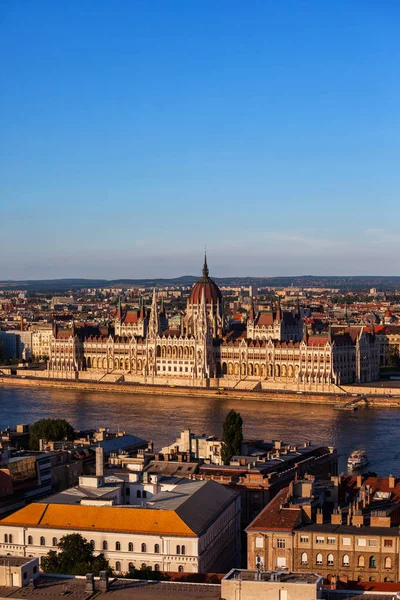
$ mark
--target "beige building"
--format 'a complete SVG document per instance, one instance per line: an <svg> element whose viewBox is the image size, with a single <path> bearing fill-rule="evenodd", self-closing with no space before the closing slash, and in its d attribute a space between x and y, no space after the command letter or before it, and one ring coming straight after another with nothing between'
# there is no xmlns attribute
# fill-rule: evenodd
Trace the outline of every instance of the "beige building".
<svg viewBox="0 0 400 600"><path fill-rule="evenodd" d="M150 310L146 315L143 306L133 311L118 308L114 324L106 327L78 327L62 328L55 326L51 337L48 370L48 377L172 385L234 387L243 379L250 390L275 383L277 388L283 385L301 390L330 390L335 385L370 382L377 379L379 370L379 351L374 332L368 333L363 326L334 329L318 335L308 332L303 326L299 305L293 312L283 311L279 301L276 309L256 312L252 306L246 322L230 329L225 316L222 295L217 285L209 276L208 266L205 260L202 278L192 288L180 323L168 323L163 305L159 308L155 289Z"/></svg>
<svg viewBox="0 0 400 600"><path fill-rule="evenodd" d="M161 454L168 455L171 453L189 453L194 459L201 459L212 464L222 465L223 463L221 456L221 447L222 441L213 436L199 435L194 434L188 427L181 434L174 443L161 449Z"/></svg>
<svg viewBox="0 0 400 600"><path fill-rule="evenodd" d="M78 485L38 503L31 504L0 521L0 551L15 556L43 557L50 550L56 550L60 538L69 533L80 533L91 542L96 552L104 554L116 572L125 573L135 568L150 567L155 570L198 573L213 572L224 572L240 563L240 496L214 481L193 481L186 479L162 478L136 473L121 473L111 476L82 476Z"/></svg>
<svg viewBox="0 0 400 600"><path fill-rule="evenodd" d="M37 558L31 558L17 557L8 555L6 556L0 556L0 587L16 587L20 588L28 585L30 581L39 578L39 562Z"/></svg>
<svg viewBox="0 0 400 600"><path fill-rule="evenodd" d="M221 597L225 600L259 600L263 598L270 600L317 600L322 598L323 578L316 573L294 572L261 571L255 570L233 569L221 580Z"/></svg>
<svg viewBox="0 0 400 600"><path fill-rule="evenodd" d="M246 530L248 537L248 568L285 569L308 572L313 568L326 578L337 577L350 580L398 582L400 578L399 556L400 552L399 520L400 510L400 482L393 478L333 477L330 481L320 482L309 480L295 481L277 495L252 522Z"/></svg>
<svg viewBox="0 0 400 600"><path fill-rule="evenodd" d="M50 354L50 341L53 334L53 329L51 324L44 324L32 327L32 353L35 358L49 356Z"/></svg>

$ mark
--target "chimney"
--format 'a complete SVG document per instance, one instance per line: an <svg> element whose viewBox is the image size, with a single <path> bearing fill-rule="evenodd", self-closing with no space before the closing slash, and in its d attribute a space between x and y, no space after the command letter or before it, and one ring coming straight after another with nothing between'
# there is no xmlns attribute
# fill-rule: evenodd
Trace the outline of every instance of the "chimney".
<svg viewBox="0 0 400 600"><path fill-rule="evenodd" d="M96 447L96 477L100 477L99 478L104 476L104 450L102 447L98 446L99 447Z"/></svg>
<svg viewBox="0 0 400 600"><path fill-rule="evenodd" d="M316 518L316 524L322 525L323 523L323 514L321 509L317 509Z"/></svg>
<svg viewBox="0 0 400 600"><path fill-rule="evenodd" d="M339 509L335 509L334 511L331 515L331 524L337 525L341 525L342 523L342 516L340 508Z"/></svg>
<svg viewBox="0 0 400 600"><path fill-rule="evenodd" d="M357 511L357 514L354 514L352 518L352 525L354 526L361 527L364 523L364 517L361 511Z"/></svg>
<svg viewBox="0 0 400 600"><path fill-rule="evenodd" d="M396 480L394 476L393 475L389 475L388 482L388 486L390 489L394 489L396 485Z"/></svg>

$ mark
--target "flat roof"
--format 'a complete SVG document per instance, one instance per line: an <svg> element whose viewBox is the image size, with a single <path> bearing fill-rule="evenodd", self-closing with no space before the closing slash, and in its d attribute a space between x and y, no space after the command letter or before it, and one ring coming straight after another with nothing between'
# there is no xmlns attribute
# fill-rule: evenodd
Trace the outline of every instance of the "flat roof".
<svg viewBox="0 0 400 600"><path fill-rule="evenodd" d="M96 600L109 599L111 594L114 600L185 600L189 599L194 600L221 600L221 586L217 584L205 584L170 582L144 581L123 579L110 580L110 587L108 592L98 591L98 577L95 581L95 594ZM66 579L60 578L56 580L49 577L42 577L37 580L37 589L24 588L23 597L28 600L46 600L58 598L64 598L70 596L77 600L87 600L88 594L85 590L85 579ZM12 593L10 588L6 588L8 598L21 598L21 589L14 589Z"/></svg>
<svg viewBox="0 0 400 600"><path fill-rule="evenodd" d="M38 560L37 558L27 557L4 556L3 556L0 556L0 565L13 566L22 566L34 560Z"/></svg>
<svg viewBox="0 0 400 600"><path fill-rule="evenodd" d="M222 579L225 580L256 581L263 582L288 583L302 583L311 585L315 585L322 577L316 573L310 572L271 571L259 571L255 569L252 570L248 569L233 569Z"/></svg>

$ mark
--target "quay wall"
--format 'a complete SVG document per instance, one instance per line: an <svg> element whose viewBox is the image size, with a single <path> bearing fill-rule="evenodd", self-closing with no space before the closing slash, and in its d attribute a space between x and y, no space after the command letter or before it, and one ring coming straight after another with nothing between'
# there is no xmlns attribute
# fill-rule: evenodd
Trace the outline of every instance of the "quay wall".
<svg viewBox="0 0 400 600"><path fill-rule="evenodd" d="M350 397L344 391L338 392L300 392L287 389L259 389L255 390L228 388L223 389L200 387L186 387L174 385L157 385L117 382L101 382L88 380L84 381L72 379L55 379L26 376L9 376L0 374L0 386L7 386L40 388L75 389L93 391L132 394L141 394L192 397L215 398L224 399L228 398L253 401L316 404L343 404L357 398ZM351 388L351 393L366 394L368 398L368 406L372 408L387 407L393 407L400 408L400 388L390 389L390 397L387 397L388 389L384 395L381 388Z"/></svg>

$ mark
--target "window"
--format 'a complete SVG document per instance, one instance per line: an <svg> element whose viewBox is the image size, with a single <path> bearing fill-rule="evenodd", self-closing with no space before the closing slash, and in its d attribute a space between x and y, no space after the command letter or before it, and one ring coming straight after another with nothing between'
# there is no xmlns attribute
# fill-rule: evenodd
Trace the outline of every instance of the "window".
<svg viewBox="0 0 400 600"><path fill-rule="evenodd" d="M303 543L307 543L309 540L308 536L300 536L300 542Z"/></svg>
<svg viewBox="0 0 400 600"><path fill-rule="evenodd" d="M154 566L154 570L156 571L160 571L160 567L159 564L155 564Z"/></svg>
<svg viewBox="0 0 400 600"><path fill-rule="evenodd" d="M348 555L344 555L342 559L342 565L345 567L349 567L350 562L349 561L349 557Z"/></svg>
<svg viewBox="0 0 400 600"><path fill-rule="evenodd" d="M40 539L40 545L42 546L46 545L46 542L44 537L42 536Z"/></svg>
<svg viewBox="0 0 400 600"><path fill-rule="evenodd" d="M385 560L385 568L390 569L392 568L392 562L390 557L386 557Z"/></svg>
<svg viewBox="0 0 400 600"><path fill-rule="evenodd" d="M130 490L129 486L126 490L126 495L129 496L130 494Z"/></svg>
<svg viewBox="0 0 400 600"><path fill-rule="evenodd" d="M121 545L119 541L118 540L115 544L115 549L116 551L120 551L121 549Z"/></svg>
<svg viewBox="0 0 400 600"><path fill-rule="evenodd" d="M323 544L325 542L325 538L321 536L317 536L316 539L316 544Z"/></svg>
<svg viewBox="0 0 400 600"><path fill-rule="evenodd" d="M95 540L90 540L90 543L93 549L94 551L95 549Z"/></svg>
<svg viewBox="0 0 400 600"><path fill-rule="evenodd" d="M316 564L318 565L322 565L323 563L322 554L320 553L318 553L316 557Z"/></svg>
<svg viewBox="0 0 400 600"><path fill-rule="evenodd" d="M370 539L368 542L369 547L374 547L378 546L378 540L376 539Z"/></svg>
<svg viewBox="0 0 400 600"><path fill-rule="evenodd" d="M360 547L366 547L366 539L364 538L358 538L357 541L357 545Z"/></svg>
<svg viewBox="0 0 400 600"><path fill-rule="evenodd" d="M286 543L285 539L282 539L278 538L277 543L277 548L281 549L285 549L286 547Z"/></svg>
<svg viewBox="0 0 400 600"><path fill-rule="evenodd" d="M186 551L185 545L182 545L181 550L181 554L184 555L185 555Z"/></svg>
<svg viewBox="0 0 400 600"><path fill-rule="evenodd" d="M5 534L4 537L4 543L8 543L8 534Z"/></svg>
<svg viewBox="0 0 400 600"><path fill-rule="evenodd" d="M103 541L102 548L103 546L103 550L108 550L108 545L107 541Z"/></svg>
<svg viewBox="0 0 400 600"><path fill-rule="evenodd" d="M262 537L257 537L255 541L255 547L258 548L263 548L264 544L264 541Z"/></svg>
<svg viewBox="0 0 400 600"><path fill-rule="evenodd" d="M37 572L37 568L35 565L33 568L33 574L36 574Z"/></svg>
<svg viewBox="0 0 400 600"><path fill-rule="evenodd" d="M134 564L131 562L129 562L128 569L130 572L134 570Z"/></svg>
<svg viewBox="0 0 400 600"><path fill-rule="evenodd" d="M32 545L33 543L33 538L30 534L28 537L28 545Z"/></svg>
<svg viewBox="0 0 400 600"><path fill-rule="evenodd" d="M359 556L358 561L358 567L362 567L361 568L365 567L365 561L364 556Z"/></svg>
<svg viewBox="0 0 400 600"><path fill-rule="evenodd" d="M178 568L178 572L183 572L184 570L183 566L181 564Z"/></svg>
<svg viewBox="0 0 400 600"><path fill-rule="evenodd" d="M147 491L145 490L143 490L142 494L142 498L147 498Z"/></svg>
<svg viewBox="0 0 400 600"><path fill-rule="evenodd" d="M301 555L301 564L307 564L308 562L308 557L306 552L303 552Z"/></svg>
<svg viewBox="0 0 400 600"><path fill-rule="evenodd" d="M160 544L155 544L154 549L154 553L158 553L160 552L159 545Z"/></svg>
<svg viewBox="0 0 400 600"><path fill-rule="evenodd" d="M116 561L115 566L116 571L119 572L121 571L121 565L120 561Z"/></svg>
<svg viewBox="0 0 400 600"><path fill-rule="evenodd" d="M351 544L351 538L345 537L343 537L342 540L342 545L345 546L350 546Z"/></svg>
<svg viewBox="0 0 400 600"><path fill-rule="evenodd" d="M142 553L146 553L147 551L146 545L147 544L143 543L141 545L141 551Z"/></svg>
<svg viewBox="0 0 400 600"><path fill-rule="evenodd" d="M180 545L177 545L176 548L176 554L179 555L180 553Z"/></svg>
<svg viewBox="0 0 400 600"><path fill-rule="evenodd" d="M131 552L133 552L134 548L134 546L132 542L130 542L128 546L128 550Z"/></svg>
<svg viewBox="0 0 400 600"><path fill-rule="evenodd" d="M327 543L332 545L335 544L336 540L336 538L334 537L328 537L327 539Z"/></svg>
<svg viewBox="0 0 400 600"><path fill-rule="evenodd" d="M327 561L327 565L329 566L333 566L334 564L334 559L333 554L328 554Z"/></svg>
<svg viewBox="0 0 400 600"><path fill-rule="evenodd" d="M393 545L393 540L391 539L384 539L384 547L392 547Z"/></svg>
<svg viewBox="0 0 400 600"><path fill-rule="evenodd" d="M57 546L58 542L57 538L55 537L53 537L52 542L52 546Z"/></svg>
<svg viewBox="0 0 400 600"><path fill-rule="evenodd" d="M376 560L375 556L371 556L369 560L369 567L372 568L376 568Z"/></svg>
<svg viewBox="0 0 400 600"><path fill-rule="evenodd" d="M141 568L143 570L147 568L147 564L146 563L142 563Z"/></svg>
<svg viewBox="0 0 400 600"><path fill-rule="evenodd" d="M141 498L141 491L139 490L137 490L137 495L136 493L137 497L137 498Z"/></svg>

